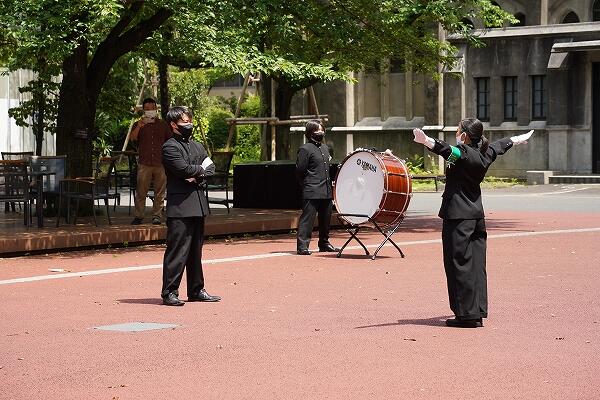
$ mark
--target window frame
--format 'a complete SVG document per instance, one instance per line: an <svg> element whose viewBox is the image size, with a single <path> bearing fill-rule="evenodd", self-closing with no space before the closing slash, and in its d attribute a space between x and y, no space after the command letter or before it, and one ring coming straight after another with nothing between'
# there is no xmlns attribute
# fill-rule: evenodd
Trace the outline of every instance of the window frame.
<svg viewBox="0 0 600 400"><path fill-rule="evenodd" d="M517 121L518 99L518 76L503 76L503 119L506 121ZM508 84L510 81L510 89ZM510 114L506 111L510 110Z"/></svg>
<svg viewBox="0 0 600 400"><path fill-rule="evenodd" d="M489 121L490 117L490 77L476 77L476 112L477 118L481 121ZM482 84L485 83L484 87L482 91ZM481 111L485 111L485 116Z"/></svg>
<svg viewBox="0 0 600 400"><path fill-rule="evenodd" d="M596 21L600 21L600 0L596 0L592 5L592 22Z"/></svg>
<svg viewBox="0 0 600 400"><path fill-rule="evenodd" d="M547 75L531 75L531 120L547 120L547 108L548 104L547 97L547 91L545 79ZM536 82L540 82L542 84L538 87L536 87ZM541 93L541 95L537 97L537 93ZM541 114L536 112L541 110Z"/></svg>

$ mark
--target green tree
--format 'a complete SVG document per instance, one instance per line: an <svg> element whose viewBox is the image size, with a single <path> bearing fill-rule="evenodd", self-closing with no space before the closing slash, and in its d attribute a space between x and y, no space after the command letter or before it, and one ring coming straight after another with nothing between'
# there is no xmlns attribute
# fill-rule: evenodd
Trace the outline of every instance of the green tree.
<svg viewBox="0 0 600 400"><path fill-rule="evenodd" d="M151 73L142 59L138 56L120 58L113 66L98 98L94 129L96 133L93 142L94 154L106 155L111 150L121 150L132 118L136 116L134 109L138 100L139 92L145 76ZM154 95L148 86L142 95L145 97Z"/></svg>
<svg viewBox="0 0 600 400"><path fill-rule="evenodd" d="M57 109L56 127L57 135L57 152L69 155L69 168L83 174L91 174L92 140L97 133L94 127L99 96L113 66L119 58L137 48L177 11L186 14L202 15L205 6L192 0L166 1L157 0L153 1L137 0L125 1L111 0L6 0L0 3L0 13L3 17L0 28L2 37L7 36L15 45L15 49L8 56L10 69L29 68L36 70L42 65L50 70L49 75L54 76L62 74Z"/></svg>
<svg viewBox="0 0 600 400"><path fill-rule="evenodd" d="M35 154L41 155L43 136L45 131L55 134L58 109L59 85L57 77L60 72L60 66L52 60L60 57L58 50L54 46L45 47L41 45L44 41L47 34L47 27L52 24L49 17L40 12L39 8L34 5L28 11L32 13L40 13L40 18L25 24L21 19L24 10L21 3L3 2L0 6L0 13L3 17L0 21L0 62L12 71L22 68L31 69L35 74L36 78L26 83L23 87L19 88L20 93L29 94L29 99L23 101L20 107L9 110L9 116L15 119L16 123L21 126L32 126L33 132L36 139Z"/></svg>
<svg viewBox="0 0 600 400"><path fill-rule="evenodd" d="M167 64L183 67L209 67L224 68L232 72L261 71L277 81L276 110L279 119L288 119L292 94L319 81L347 78L347 72L357 70L389 56L406 59L407 66L417 72L434 73L438 63L451 64L452 46L437 40L433 25L440 23L449 33L460 32L470 34L462 22L465 17L482 18L488 26L500 26L509 16L486 0L309 0L298 2L286 0L73 0L3 0L0 4L0 40L10 45L3 47L0 57L5 57L10 68L30 68L37 71L41 80L62 74L56 117L57 151L70 156L69 168L83 174L91 173L92 138L97 134L95 123L99 97L114 64L123 56L135 50L159 62L162 72ZM279 132L278 158L289 158L287 135ZM39 91L48 100L52 90L42 84Z"/></svg>
<svg viewBox="0 0 600 400"><path fill-rule="evenodd" d="M318 0L295 2L284 0L222 0L219 13L230 18L217 21L224 25L215 31L224 38L233 38L245 47L252 56L264 60L263 72L277 82L275 97L276 116L281 120L289 119L291 101L294 94L318 82L336 79L347 79L347 72L361 70L388 57L405 60L405 67L419 73L436 74L438 64L451 65L454 61L453 55L455 50L449 43L437 39L437 23L450 33L461 33L474 40L469 27L463 22L466 17L482 19L486 26L500 26L513 18L487 0ZM277 135L277 158L289 158L289 127L280 126Z"/></svg>

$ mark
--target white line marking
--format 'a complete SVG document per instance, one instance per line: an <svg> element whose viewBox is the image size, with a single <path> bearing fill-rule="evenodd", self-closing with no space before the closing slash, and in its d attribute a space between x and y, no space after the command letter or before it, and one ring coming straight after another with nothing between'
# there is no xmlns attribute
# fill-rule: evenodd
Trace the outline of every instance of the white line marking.
<svg viewBox="0 0 600 400"><path fill-rule="evenodd" d="M548 195L566 194L579 191L590 189L589 187L585 187L581 188L577 188L568 190L563 190L551 192L530 193L500 194L488 194L484 193L483 196L486 197L513 197L517 196L520 197L538 197ZM596 198L598 196L591 196L592 198ZM578 195L577 198L581 198Z"/></svg>
<svg viewBox="0 0 600 400"><path fill-rule="evenodd" d="M0 281L0 285L7 285L14 284L59 279L127 272L139 271L162 268L162 264L153 264L150 265L113 268L100 270L76 272L47 275L42 275L29 277L9 279ZM536 236L581 233L600 232L600 226L593 228L568 229L548 231L526 232L520 232L501 234L489 235L487 239L494 239L516 237ZM203 260L203 265L212 264L216 264L278 257L293 256L297 253L293 252L279 252L224 258ZM398 246L433 244L441 243L441 239L398 242ZM356 250L361 249L361 246L349 246L344 250ZM377 248L379 244L366 245L367 248ZM393 246L388 243L383 246L388 247Z"/></svg>

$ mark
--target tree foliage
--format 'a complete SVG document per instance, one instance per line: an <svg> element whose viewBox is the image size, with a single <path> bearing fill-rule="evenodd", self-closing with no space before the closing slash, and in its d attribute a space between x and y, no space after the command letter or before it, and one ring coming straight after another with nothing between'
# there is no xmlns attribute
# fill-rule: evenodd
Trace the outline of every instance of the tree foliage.
<svg viewBox="0 0 600 400"><path fill-rule="evenodd" d="M0 57L11 69L28 68L38 72L38 84L30 83L47 102L57 101L56 129L58 150L67 153L83 172L89 171L89 159L85 155L91 152L91 142L97 133L95 125L99 99L112 69L120 58L134 51L148 58L167 60L170 64L182 67L217 67L233 72L260 71L278 82L276 105L280 118L286 118L293 93L318 81L348 79L347 72L361 69L387 57L403 59L407 68L417 72L436 73L438 65L453 63L453 47L437 39L436 24L440 23L449 33L461 33L473 39L468 26L462 22L465 17L482 19L487 26L499 26L512 18L487 0L309 0L296 2L284 0L4 0L0 4L0 41L2 45ZM59 98L52 97L51 78L63 74ZM44 110L54 109L40 103L38 95L37 104ZM49 111L44 118L53 119L53 112ZM24 108L21 116L30 112Z"/></svg>

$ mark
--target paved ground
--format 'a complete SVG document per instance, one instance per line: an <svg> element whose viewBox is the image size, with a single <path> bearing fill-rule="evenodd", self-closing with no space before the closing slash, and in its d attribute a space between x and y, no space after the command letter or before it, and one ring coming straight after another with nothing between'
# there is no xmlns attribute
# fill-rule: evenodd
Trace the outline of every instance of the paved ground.
<svg viewBox="0 0 600 400"><path fill-rule="evenodd" d="M407 255L403 260L392 247L383 248L380 258L372 262L355 249L341 257L317 254L307 257L293 255L294 237L287 235L212 241L205 246L205 273L209 292L224 296L219 304L191 303L177 309L159 305L162 247L94 251L0 259L0 399L152 399L175 398L232 399L364 399L597 399L600 392L600 267L600 186L574 186L514 188L487 192L484 199L488 217L488 261L490 316L483 329L466 330L446 328L442 321L449 316L441 257L440 222L436 216L440 194L415 194L408 218L395 238ZM103 331L93 327L132 322L175 324L176 328L138 332ZM347 236L342 232L334 232L333 243L339 246ZM368 234L365 241L373 245L380 241L376 234Z"/></svg>

